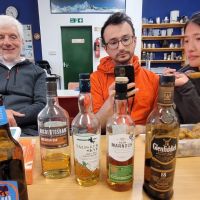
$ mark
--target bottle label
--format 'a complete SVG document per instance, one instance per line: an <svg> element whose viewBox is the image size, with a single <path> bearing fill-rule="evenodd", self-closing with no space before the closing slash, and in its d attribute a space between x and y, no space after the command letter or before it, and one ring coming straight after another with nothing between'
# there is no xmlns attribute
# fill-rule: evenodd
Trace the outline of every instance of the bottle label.
<svg viewBox="0 0 200 200"><path fill-rule="evenodd" d="M88 133L89 134L73 135L74 150L74 154L75 160L76 160L82 165L87 168L91 171L96 171L94 170L99 169L100 151L100 134L93 135Z"/></svg>
<svg viewBox="0 0 200 200"><path fill-rule="evenodd" d="M18 185L16 181L0 181L0 200L19 200Z"/></svg>
<svg viewBox="0 0 200 200"><path fill-rule="evenodd" d="M124 183L131 182L133 178L133 167L132 163L131 165L122 166L109 164L109 177L110 181L118 183Z"/></svg>
<svg viewBox="0 0 200 200"><path fill-rule="evenodd" d="M5 108L5 106L0 106L0 126L3 125L7 124L8 122L6 113Z"/></svg>
<svg viewBox="0 0 200 200"><path fill-rule="evenodd" d="M167 192L171 190L173 185L173 181L175 168L175 159L177 148L177 138L169 137L154 137L151 142L151 150L152 154L151 165L151 174L150 181L149 185L153 190L161 192Z"/></svg>
<svg viewBox="0 0 200 200"><path fill-rule="evenodd" d="M134 137L133 135L125 134L117 134L115 135L109 135L108 138L108 152L109 156L113 158L114 160L119 161L121 162L126 161L133 157L134 153Z"/></svg>
<svg viewBox="0 0 200 200"><path fill-rule="evenodd" d="M158 102L164 104L173 104L174 94L174 88L172 87L167 87L161 86L163 87L159 87L159 89Z"/></svg>
<svg viewBox="0 0 200 200"><path fill-rule="evenodd" d="M41 127L39 128L40 142L41 146L47 148L57 148L64 147L69 145L68 136L68 129L65 122L65 126L55 127Z"/></svg>

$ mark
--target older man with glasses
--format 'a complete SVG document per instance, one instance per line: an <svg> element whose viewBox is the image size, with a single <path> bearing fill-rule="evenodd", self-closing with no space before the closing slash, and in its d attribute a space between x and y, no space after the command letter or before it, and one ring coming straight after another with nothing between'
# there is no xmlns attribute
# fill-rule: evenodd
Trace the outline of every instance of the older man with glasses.
<svg viewBox="0 0 200 200"><path fill-rule="evenodd" d="M102 42L105 50L109 56L105 57L101 59L99 64L97 70L91 74L91 90L93 101L93 109L100 121L103 129L105 128L106 122L109 117L113 115L113 108L115 89L115 82L114 69L116 65L125 65L129 64L133 65L135 74L135 83L128 83L128 89L132 89L128 94L129 98L129 102L132 101L134 107L129 108L131 116L136 124L145 124L147 118L149 114L153 108L157 97L159 76L141 67L138 60L138 57L134 55L136 43L135 31L131 19L127 15L123 13L117 12L110 16L107 20L102 28L101 33ZM130 102L128 106L133 105ZM133 94L135 94L133 98Z"/></svg>

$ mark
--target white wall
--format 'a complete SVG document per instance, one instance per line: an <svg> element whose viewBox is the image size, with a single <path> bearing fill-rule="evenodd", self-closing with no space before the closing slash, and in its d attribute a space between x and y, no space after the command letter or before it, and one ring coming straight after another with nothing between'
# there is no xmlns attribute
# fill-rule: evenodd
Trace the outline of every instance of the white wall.
<svg viewBox="0 0 200 200"><path fill-rule="evenodd" d="M61 30L60 26L92 26L92 34L93 42L98 37L100 37L100 29L110 14L50 14L50 0L38 0L39 15L40 23L41 38L42 50L43 59L49 61L52 67L52 72L58 74L63 77L63 70L62 53ZM126 13L132 18L136 32L136 35L138 39L135 54L140 56L141 44L141 40L142 6L142 0L126 0ZM83 24L73 24L69 22L71 17L79 18L77 17L83 18ZM93 70L96 70L97 66L99 62L99 59L95 58L93 53ZM101 57L107 55L101 47ZM63 85L63 78L62 79L62 87Z"/></svg>

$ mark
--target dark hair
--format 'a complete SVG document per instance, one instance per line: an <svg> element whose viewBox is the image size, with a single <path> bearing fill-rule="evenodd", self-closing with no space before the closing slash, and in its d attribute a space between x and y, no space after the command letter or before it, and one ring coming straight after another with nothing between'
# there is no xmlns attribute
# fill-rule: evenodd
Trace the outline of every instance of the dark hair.
<svg viewBox="0 0 200 200"><path fill-rule="evenodd" d="M197 13L194 13L191 17L186 23L184 27L184 32L186 30L187 26L191 23L192 23L196 24L200 26L200 12L195 12Z"/></svg>
<svg viewBox="0 0 200 200"><path fill-rule="evenodd" d="M116 25L121 24L125 22L126 22L131 26L133 33L134 37L135 35L135 30L133 26L133 24L130 17L125 14L126 13L117 12L113 14L107 19L107 20L104 24L101 30L101 33L102 43L105 44L104 35L103 37L104 33L104 32L107 26L110 25Z"/></svg>

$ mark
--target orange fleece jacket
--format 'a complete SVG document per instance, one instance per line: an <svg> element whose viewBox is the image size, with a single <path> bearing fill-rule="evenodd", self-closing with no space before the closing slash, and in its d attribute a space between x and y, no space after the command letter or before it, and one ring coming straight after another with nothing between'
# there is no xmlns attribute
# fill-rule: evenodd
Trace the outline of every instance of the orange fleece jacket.
<svg viewBox="0 0 200 200"><path fill-rule="evenodd" d="M136 88L139 88L139 91L135 95L133 107L131 111L131 116L135 123L136 124L145 124L148 116L152 110L155 104L157 97L158 92L159 76L150 71L147 70L139 65L138 58L137 56L133 56L130 63L133 64L135 73L135 80ZM114 75L114 68L115 66L111 58L108 56L101 59L97 69L97 71L93 72L90 77L91 83L91 92L93 100L93 109L94 113L98 112L101 107L104 103L108 97L108 90L109 86L113 83L115 78Z"/></svg>

